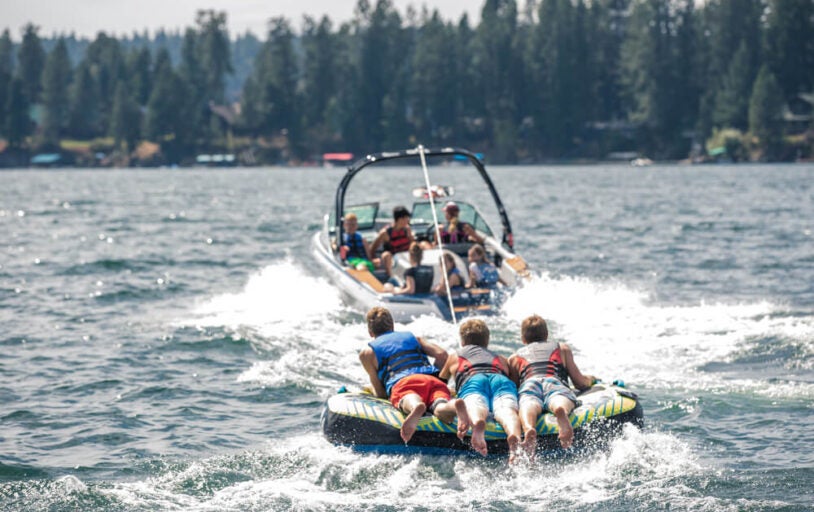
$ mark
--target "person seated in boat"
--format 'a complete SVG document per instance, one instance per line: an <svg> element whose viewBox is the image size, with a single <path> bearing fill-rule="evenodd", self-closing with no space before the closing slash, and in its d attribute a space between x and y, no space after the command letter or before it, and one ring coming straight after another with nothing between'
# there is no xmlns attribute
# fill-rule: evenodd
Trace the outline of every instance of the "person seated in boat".
<svg viewBox="0 0 814 512"><path fill-rule="evenodd" d="M435 287L434 292L438 295L443 297L447 295L447 284L448 282L450 292L454 294L465 289L465 283L461 271L457 268L454 257L448 253L443 254L444 265L446 269L446 277L441 279L441 281Z"/></svg>
<svg viewBox="0 0 814 512"><path fill-rule="evenodd" d="M485 456L488 452L485 436L486 419L489 413L493 411L495 420L501 425L506 433L510 456L509 461L514 462L520 440L521 427L518 415L518 399L516 383L510 378L511 368L506 357L496 354L488 349L490 332L484 321L477 319L470 319L461 324L459 331L461 347L449 356L440 374L441 379L454 378L458 397L464 401L472 426L471 445L474 450Z"/></svg>
<svg viewBox="0 0 814 512"><path fill-rule="evenodd" d="M358 219L355 213L346 213L343 219L343 228L342 243L340 247L340 254L343 261L349 266L358 270L368 270L373 272L375 268L373 263L370 258L370 249L368 243L361 234L357 232L358 224Z"/></svg>
<svg viewBox="0 0 814 512"><path fill-rule="evenodd" d="M459 220L460 208L454 201L448 201L442 208L447 223L439 228L442 244L455 244L471 242L482 243L485 241L470 224ZM425 248L432 248L438 246L437 239L432 242L425 242Z"/></svg>
<svg viewBox="0 0 814 512"><path fill-rule="evenodd" d="M375 256L379 248L383 247L383 251L380 258L373 260L375 264L386 271L388 278L392 275L393 258L396 253L408 251L411 243L415 240L410 225L411 213L403 206L396 206L393 210L393 223L380 231L377 236L370 245L370 252L371 256Z"/></svg>
<svg viewBox="0 0 814 512"><path fill-rule="evenodd" d="M464 402L459 399L453 399L445 382L438 378L439 370L447 361L448 355L444 349L409 332L395 332L392 315L385 307L374 307L367 312L366 319L369 334L373 339L358 355L363 367L368 374L373 391L377 397L390 400L391 404L407 415L400 429L400 434L405 443L410 441L423 414L428 411L445 423L450 423L458 416L457 436L462 439L470 427L470 422ZM429 357L434 359L434 365L430 363Z"/></svg>
<svg viewBox="0 0 814 512"><path fill-rule="evenodd" d="M548 340L548 329L545 320L536 314L523 319L521 326L521 340L524 345L508 358L514 376L519 387L519 415L524 434L522 445L524 450L532 456L536 448L537 433L536 427L539 416L546 410L556 416L559 431L558 438L562 447L567 449L571 446L574 434L568 417L578 403L575 393L567 384L569 377L577 389L582 390L588 389L596 383L596 378L582 373L574 362L572 350L567 344Z"/></svg>
<svg viewBox="0 0 814 512"><path fill-rule="evenodd" d="M411 242L409 251L411 267L404 271L404 286L394 287L389 283L385 283L385 291L389 291L396 295L429 294L432 290L432 285L434 278L434 270L432 266L422 265L423 251L418 242Z"/></svg>
<svg viewBox="0 0 814 512"><path fill-rule="evenodd" d="M487 288L494 288L499 283L503 283L496 266L487 259L485 250L482 245L476 244L471 247L468 252L470 287Z"/></svg>

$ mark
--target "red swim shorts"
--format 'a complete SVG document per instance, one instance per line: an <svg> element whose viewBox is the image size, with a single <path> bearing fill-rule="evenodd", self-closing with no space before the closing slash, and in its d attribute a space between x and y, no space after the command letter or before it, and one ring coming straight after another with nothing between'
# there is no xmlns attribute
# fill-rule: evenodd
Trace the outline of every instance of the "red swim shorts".
<svg viewBox="0 0 814 512"><path fill-rule="evenodd" d="M419 395L423 403L429 407L437 401L442 399L448 401L450 398L450 393L446 384L439 379L431 375L421 374L413 374L399 380L393 387L391 391L390 401L394 407L398 408L402 399L408 394L413 393Z"/></svg>

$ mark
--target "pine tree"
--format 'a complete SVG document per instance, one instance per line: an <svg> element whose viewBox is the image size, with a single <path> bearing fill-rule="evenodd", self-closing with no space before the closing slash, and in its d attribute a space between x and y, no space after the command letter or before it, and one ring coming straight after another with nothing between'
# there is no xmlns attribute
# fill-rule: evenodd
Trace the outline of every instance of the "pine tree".
<svg viewBox="0 0 814 512"><path fill-rule="evenodd" d="M13 44L7 28L0 37L0 136L4 135L6 127L7 112L6 109L6 103L9 93L10 86L14 71L13 64Z"/></svg>
<svg viewBox="0 0 814 512"><path fill-rule="evenodd" d="M57 44L48 56L43 74L43 86L42 99L43 107L42 132L44 145L51 147L59 145L61 135L67 124L69 112L69 100L68 93L71 80L71 67L64 39L59 39Z"/></svg>
<svg viewBox="0 0 814 512"><path fill-rule="evenodd" d="M764 65L760 71L754 85L749 102L749 130L758 140L759 146L765 158L772 159L777 158L782 142L782 125L783 93L775 77L768 67Z"/></svg>
<svg viewBox="0 0 814 512"><path fill-rule="evenodd" d="M127 57L126 72L131 90L134 98L139 105L146 105L149 98L152 87L152 59L150 51L146 46L140 49L131 51Z"/></svg>
<svg viewBox="0 0 814 512"><path fill-rule="evenodd" d="M308 133L307 137L312 143L312 150L319 153L324 152L334 135L334 131L327 124L328 108L336 90L338 79L336 38L331 32L331 21L324 16L318 24L313 18L306 17L303 30L302 41L304 52L303 73L302 80L303 96L308 100L303 102L302 115L302 122Z"/></svg>
<svg viewBox="0 0 814 512"><path fill-rule="evenodd" d="M814 91L814 2L807 0L771 0L767 19L766 40L766 57L773 73L777 78L787 99L798 93Z"/></svg>
<svg viewBox="0 0 814 512"><path fill-rule="evenodd" d="M22 81L23 91L29 104L34 104L39 102L40 98L42 73L45 62L45 54L38 33L39 28L32 24L28 24L24 27L22 42L18 51L18 75Z"/></svg>
<svg viewBox="0 0 814 512"><path fill-rule="evenodd" d="M715 97L715 106L713 117L716 127L733 127L745 132L748 126L748 118L749 98L753 82L753 76L751 71L750 58L746 43L742 42L731 61Z"/></svg>
<svg viewBox="0 0 814 512"><path fill-rule="evenodd" d="M409 77L412 112L412 122L418 139L427 145L450 144L453 135L457 115L454 54L439 49L454 47L454 35L451 28L444 23L438 12L434 11L431 18L425 20L419 31L412 62L412 72Z"/></svg>
<svg viewBox="0 0 814 512"><path fill-rule="evenodd" d="M11 147L22 147L26 137L31 133L33 125L29 115L29 107L28 98L25 92L23 81L18 77L14 77L10 83L5 110L7 113L5 130L5 134Z"/></svg>
<svg viewBox="0 0 814 512"><path fill-rule="evenodd" d="M80 63L75 72L75 78L70 91L69 115L67 133L80 139L89 139L101 135L100 106L98 95L98 88L91 71L91 64L85 60Z"/></svg>
<svg viewBox="0 0 814 512"><path fill-rule="evenodd" d="M522 89L522 75L518 74L519 68L518 64L519 54L516 49L517 9L515 0L487 0L482 10L481 22L476 31L476 48L474 57L479 64L477 70L480 76L482 91L484 96L488 135L493 144L494 159L510 163L516 159L517 126L518 108L518 91Z"/></svg>
<svg viewBox="0 0 814 512"><path fill-rule="evenodd" d="M124 81L120 81L116 87L116 91L113 103L110 124L110 135L114 137L116 147L121 150L132 151L135 147L138 138L140 122L138 105L129 93L126 85Z"/></svg>

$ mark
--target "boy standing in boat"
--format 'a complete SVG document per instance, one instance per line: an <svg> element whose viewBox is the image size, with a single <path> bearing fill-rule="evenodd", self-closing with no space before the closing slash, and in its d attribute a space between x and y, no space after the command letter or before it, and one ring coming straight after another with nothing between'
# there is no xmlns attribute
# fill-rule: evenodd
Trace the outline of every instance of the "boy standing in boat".
<svg viewBox="0 0 814 512"><path fill-rule="evenodd" d="M578 402L575 393L567 384L569 376L575 386L580 390L589 389L596 381L595 377L582 374L574 362L572 350L567 344L548 340L548 331L546 321L536 314L524 319L521 325L521 338L524 346L517 350L508 360L515 378L519 385L519 414L524 433L523 448L527 453L533 454L536 447L537 434L536 427L537 421L542 411L549 411L556 416L559 431L558 438L563 448L570 448L574 434L569 417Z"/></svg>
<svg viewBox="0 0 814 512"><path fill-rule="evenodd" d="M359 353L359 358L370 379L375 395L380 398L389 398L393 406L401 410L407 415L400 430L402 438L406 444L415 433L419 420L427 410L444 422L449 424L458 415L458 437L462 438L469 429L470 423L465 404L459 399L452 399L447 384L438 378L438 368L429 362L428 356L433 358L437 367L442 367L449 354L440 346L417 337L409 332L395 332L393 318L385 307L373 307L366 316L369 335L375 339Z"/></svg>
<svg viewBox="0 0 814 512"><path fill-rule="evenodd" d="M506 358L487 349L491 332L482 320L472 319L463 323L460 328L460 336L461 348L450 355L440 375L441 378L454 378L458 397L463 399L472 424L471 445L479 453L485 456L488 452L485 437L486 420L490 411L494 413L495 420L501 425L506 433L510 456L509 461L513 463L520 440L520 424L518 416L518 402L516 385L510 377L510 367Z"/></svg>

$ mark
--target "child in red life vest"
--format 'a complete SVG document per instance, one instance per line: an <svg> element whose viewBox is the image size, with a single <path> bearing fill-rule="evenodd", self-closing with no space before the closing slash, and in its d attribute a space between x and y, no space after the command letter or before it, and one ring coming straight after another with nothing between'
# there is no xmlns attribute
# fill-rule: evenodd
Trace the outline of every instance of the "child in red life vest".
<svg viewBox="0 0 814 512"><path fill-rule="evenodd" d="M538 418L543 411L549 411L556 416L559 431L558 438L563 448L570 448L574 435L569 416L575 407L577 400L575 393L567 384L569 376L575 386L581 390L590 388L597 380L592 376L582 374L574 362L572 350L567 344L548 340L548 330L545 320L536 314L524 319L521 325L521 339L525 346L517 350L508 360L519 387L519 413L524 435L522 446L525 452L533 455L536 448L536 426Z"/></svg>
<svg viewBox="0 0 814 512"><path fill-rule="evenodd" d="M464 402L472 424L471 446L484 457L488 452L485 437L485 423L490 410L506 432L510 455L509 462L514 462L520 439L520 424L518 416L517 387L510 377L510 367L506 358L487 350L490 334L489 329L482 320L472 319L463 323L460 328L461 348L450 355L440 374L441 379L454 378L458 395Z"/></svg>

